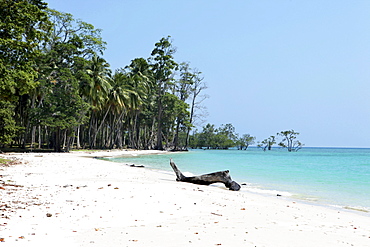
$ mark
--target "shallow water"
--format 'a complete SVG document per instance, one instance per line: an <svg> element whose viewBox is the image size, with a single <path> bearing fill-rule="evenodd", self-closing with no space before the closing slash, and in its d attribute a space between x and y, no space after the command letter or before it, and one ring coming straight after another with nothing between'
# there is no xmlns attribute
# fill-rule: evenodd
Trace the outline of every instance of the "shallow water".
<svg viewBox="0 0 370 247"><path fill-rule="evenodd" d="M244 151L236 150L193 150L188 152L157 155L148 155L114 158L109 159L116 162L141 164L151 168L172 172L169 162L170 157L174 160L181 171L196 174L201 174L224 170L230 170L230 174L234 180L240 183L247 183L245 189L259 193L276 194L314 202L322 204L359 209L370 210L370 149L338 148L304 148L296 152L290 153L283 149L277 148L266 152L256 148L250 148Z"/></svg>

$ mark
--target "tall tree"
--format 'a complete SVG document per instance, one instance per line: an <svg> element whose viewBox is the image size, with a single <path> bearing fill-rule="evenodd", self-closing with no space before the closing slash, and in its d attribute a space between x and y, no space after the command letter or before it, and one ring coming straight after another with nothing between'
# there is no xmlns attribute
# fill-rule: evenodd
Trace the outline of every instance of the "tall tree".
<svg viewBox="0 0 370 247"><path fill-rule="evenodd" d="M109 99L109 94L111 87L110 77L111 71L109 68L109 64L102 58L94 54L86 70L87 74L91 77L90 84L84 88L84 92L86 95L92 108L90 119L89 133L88 135L90 139L89 144L92 149L95 145L96 139L99 131L104 123L105 120L110 109L110 105L106 104ZM97 116L101 112L103 116L99 124Z"/></svg>
<svg viewBox="0 0 370 247"><path fill-rule="evenodd" d="M69 148L70 142L68 141L73 133L80 124L84 123L87 110L87 106L83 99L83 93L80 89L80 80L94 85L94 75L90 76L90 80L87 72L80 72L86 69L89 62L87 58L95 58L95 60L100 60L95 55L104 49L105 42L101 41L100 30L95 28L91 25L81 21L73 19L72 15L52 10L48 10L49 19L53 22L53 26L47 33L49 38L46 42L40 43L39 48L43 55L38 63L38 67L42 75L38 78L40 85L38 89L40 97L37 98L36 108L33 115L34 124L38 124L50 127L53 133L52 143L55 151L60 151L62 147L61 139L64 138L63 146Z"/></svg>
<svg viewBox="0 0 370 247"><path fill-rule="evenodd" d="M45 31L50 28L50 23L47 15L44 11L46 8L46 4L40 0L1 0L0 3L0 110L6 112L10 109L14 110L16 114L5 114L2 116L4 121L11 125L7 125L7 131L0 133L6 135L4 138L0 137L3 141L9 142L9 138L14 137L17 130L21 129L27 121L19 114L25 115L25 105L28 101L27 94L37 87L38 83L37 80L38 72L36 60L41 54L37 48L38 44L47 39ZM8 128L13 125L12 131Z"/></svg>
<svg viewBox="0 0 370 247"><path fill-rule="evenodd" d="M185 104L192 92L192 86L194 83L194 79L196 75L192 73L188 63L181 63L179 67L180 73L180 78L176 82L174 86L174 94L178 96L179 100L183 102L181 107L177 108L176 126L173 144L173 150L180 150L179 145L179 141L180 129L181 125L185 128L185 132L192 127L191 123L190 114L187 110L189 107L189 105ZM187 136L185 136L185 141L183 149L187 149ZM179 109L183 109L180 112Z"/></svg>
<svg viewBox="0 0 370 247"><path fill-rule="evenodd" d="M178 64L174 61L173 56L175 50L170 40L170 36L162 39L154 45L155 47L151 54L151 63L157 94L156 92L157 102L157 127L156 144L155 149L159 150L163 150L163 137L162 128L163 122L162 122L164 107L163 102L163 98L171 83L173 79L173 73L177 68Z"/></svg>
<svg viewBox="0 0 370 247"><path fill-rule="evenodd" d="M131 75L123 70L117 70L112 79L112 88L110 91L109 99L109 103L111 111L111 119L114 121L109 124L111 133L112 136L114 131L117 133L114 139L119 140L118 134L122 135L122 124L120 129L119 126L123 121L123 117L126 117L126 127L131 128L131 123L130 118L141 106L146 96L147 92L138 80L139 80L136 76L134 81ZM122 143L120 140L117 146L121 147ZM132 137L134 133L130 133L130 137Z"/></svg>
<svg viewBox="0 0 370 247"><path fill-rule="evenodd" d="M149 130L150 128L150 124L154 124L155 121L153 121L155 113L152 110L153 103L154 99L153 94L154 89L153 76L149 63L143 58L137 58L132 60L130 65L124 68L128 77L130 86L137 94L131 94L133 103L128 114L129 120L128 120L130 132L129 131L130 146L134 148L140 148L149 149L152 135Z"/></svg>
<svg viewBox="0 0 370 247"><path fill-rule="evenodd" d="M206 83L202 80L205 78L201 77L201 73L197 70L196 70L194 71L193 72L193 82L191 86L191 92L190 113L190 119L189 121L191 126L197 125L195 123L195 119L198 118L198 119L202 119L203 114L196 114L197 111L201 111L202 109L202 102L209 96L205 95L201 95L201 92L206 89L207 89ZM187 147L189 142L191 128L189 127L187 130L185 147Z"/></svg>

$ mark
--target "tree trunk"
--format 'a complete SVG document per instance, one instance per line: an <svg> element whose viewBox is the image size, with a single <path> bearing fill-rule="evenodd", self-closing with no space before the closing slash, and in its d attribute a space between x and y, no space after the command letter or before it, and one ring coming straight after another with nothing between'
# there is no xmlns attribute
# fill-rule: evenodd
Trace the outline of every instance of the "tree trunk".
<svg viewBox="0 0 370 247"><path fill-rule="evenodd" d="M179 134L180 124L180 120L178 116L176 119L176 127L174 139L173 144L174 148L173 146L173 151L177 151L180 150L179 147ZM184 147L187 148L187 146Z"/></svg>
<svg viewBox="0 0 370 247"><path fill-rule="evenodd" d="M31 146L30 144L31 151L34 147L34 145L36 137L35 138L36 132L36 126L32 126L31 141Z"/></svg>
<svg viewBox="0 0 370 247"><path fill-rule="evenodd" d="M197 95L195 90L194 95L192 99L191 107L190 118L190 124L193 124L194 111L195 103L195 101ZM186 135L185 146L185 148L188 148L189 143L190 133L191 127L188 127Z"/></svg>
<svg viewBox="0 0 370 247"><path fill-rule="evenodd" d="M60 152L62 151L61 148L60 127L57 127L56 131L54 133L54 151L56 152Z"/></svg>
<svg viewBox="0 0 370 247"><path fill-rule="evenodd" d="M41 149L42 147L41 131L41 126L39 124L38 129L38 148Z"/></svg>
<svg viewBox="0 0 370 247"><path fill-rule="evenodd" d="M154 115L152 124L151 129L151 131L149 139L149 143L150 149L153 149L155 146L155 138L156 134L155 129L156 120L155 122L156 117Z"/></svg>
<svg viewBox="0 0 370 247"><path fill-rule="evenodd" d="M95 132L92 139L92 143L90 144L90 148L94 148L96 146L96 142L97 136L100 130L103 125L108 114L111 107L111 106L110 104L102 120L101 121L100 125L99 126L96 131L96 134Z"/></svg>
<svg viewBox="0 0 370 247"><path fill-rule="evenodd" d="M157 150L163 150L162 135L162 116L163 112L161 104L159 107L158 117L157 136L157 142L155 148Z"/></svg>
<svg viewBox="0 0 370 247"><path fill-rule="evenodd" d="M170 159L170 164L175 173L177 177L177 181L193 183L195 184L208 185L219 182L225 184L225 186L231 190L235 191L239 191L241 187L239 184L232 180L228 170L224 171L216 172L203 175L199 176L189 177L184 176L173 161L174 160Z"/></svg>
<svg viewBox="0 0 370 247"><path fill-rule="evenodd" d="M76 142L76 148L79 149L81 148L80 141L80 131L81 125L78 125L77 127Z"/></svg>
<svg viewBox="0 0 370 247"><path fill-rule="evenodd" d="M62 136L63 134L63 142L62 149L65 150L66 149L67 141L67 130L68 129L64 130Z"/></svg>

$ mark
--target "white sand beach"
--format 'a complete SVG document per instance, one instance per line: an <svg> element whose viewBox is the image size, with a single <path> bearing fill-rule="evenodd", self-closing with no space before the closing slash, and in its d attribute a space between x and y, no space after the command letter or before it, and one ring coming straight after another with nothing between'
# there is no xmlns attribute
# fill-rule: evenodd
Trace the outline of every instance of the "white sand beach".
<svg viewBox="0 0 370 247"><path fill-rule="evenodd" d="M114 155L148 153L148 151L114 151L110 152L92 152L1 154L0 158L17 158L19 163L6 167L0 167L1 192L0 246L145 246L271 246L275 247L320 246L370 246L370 214L330 208L298 202L282 197L260 195L245 191L230 191L222 186L204 186L174 181L176 176L143 168L137 168L93 158Z"/></svg>

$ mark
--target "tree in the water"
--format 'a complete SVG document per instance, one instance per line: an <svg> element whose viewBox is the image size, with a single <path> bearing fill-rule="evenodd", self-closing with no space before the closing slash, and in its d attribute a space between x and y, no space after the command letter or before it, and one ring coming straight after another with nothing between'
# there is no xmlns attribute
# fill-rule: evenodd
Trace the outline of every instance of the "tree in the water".
<svg viewBox="0 0 370 247"><path fill-rule="evenodd" d="M275 143L276 145L276 140L275 136L270 136L269 138L265 139L258 144L257 146L261 148L265 151L267 150L271 150L272 147Z"/></svg>
<svg viewBox="0 0 370 247"><path fill-rule="evenodd" d="M297 135L301 134L292 130L288 130L286 131L282 131L279 133L276 134L283 137L283 139L278 145L284 148L287 148L288 152L297 151L302 148L303 144L298 140L297 139Z"/></svg>
<svg viewBox="0 0 370 247"><path fill-rule="evenodd" d="M236 143L238 147L239 150L244 150L242 149L246 150L249 146L250 145L254 144L256 137L252 136L249 134L245 134L241 137L236 139L238 140L237 141Z"/></svg>

